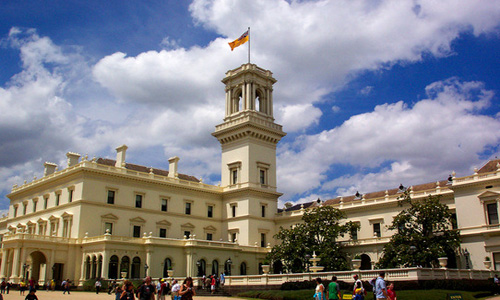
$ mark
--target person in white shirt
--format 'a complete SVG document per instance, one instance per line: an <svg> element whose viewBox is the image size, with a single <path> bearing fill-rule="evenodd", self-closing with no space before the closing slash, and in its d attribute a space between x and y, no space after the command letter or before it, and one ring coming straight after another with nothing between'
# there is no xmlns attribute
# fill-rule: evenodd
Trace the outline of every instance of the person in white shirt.
<svg viewBox="0 0 500 300"><path fill-rule="evenodd" d="M178 296L181 286L177 281L177 280L174 279L172 282L171 295L172 300L176 300L176 299Z"/></svg>

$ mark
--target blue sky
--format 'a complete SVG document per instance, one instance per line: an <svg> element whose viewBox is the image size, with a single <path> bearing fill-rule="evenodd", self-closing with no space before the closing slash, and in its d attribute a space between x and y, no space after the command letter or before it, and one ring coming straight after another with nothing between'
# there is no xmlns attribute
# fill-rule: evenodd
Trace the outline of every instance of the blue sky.
<svg viewBox="0 0 500 300"><path fill-rule="evenodd" d="M274 88L275 118L288 134L278 146L278 190L285 194L280 201L309 201L318 197L325 199L358 191L362 193L444 179L454 170L463 177L499 153L500 133L500 58L500 1L449 1L362 1L195 0L189 1L4 1L0 4L0 187L0 210L8 207L6 196L13 185L43 175L43 162L50 161L65 167L65 153L71 151L92 156L114 158L114 148L122 144L129 145L127 161L167 169L169 156L180 156L180 172L203 178L204 182L217 184L220 178L220 146L210 134L224 117L224 87L220 82L225 72L246 62L247 44L231 52L227 43L238 37L251 26L252 62L273 72L278 81Z"/></svg>

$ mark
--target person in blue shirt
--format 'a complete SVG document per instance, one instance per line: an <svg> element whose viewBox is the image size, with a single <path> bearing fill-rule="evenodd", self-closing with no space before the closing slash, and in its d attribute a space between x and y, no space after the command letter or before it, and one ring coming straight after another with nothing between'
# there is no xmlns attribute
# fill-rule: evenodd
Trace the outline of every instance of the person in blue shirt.
<svg viewBox="0 0 500 300"><path fill-rule="evenodd" d="M383 271L379 273L379 277L377 278L375 283L376 297L377 300L384 300L388 299L388 297L386 285L384 278L385 278L385 271L384 273Z"/></svg>

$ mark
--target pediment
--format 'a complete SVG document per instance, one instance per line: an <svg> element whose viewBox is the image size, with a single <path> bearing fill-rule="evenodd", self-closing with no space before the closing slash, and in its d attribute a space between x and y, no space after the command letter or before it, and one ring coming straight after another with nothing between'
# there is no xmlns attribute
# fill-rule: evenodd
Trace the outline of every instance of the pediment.
<svg viewBox="0 0 500 300"><path fill-rule="evenodd" d="M73 214L67 213L69 212L65 212L62 214L62 218L69 218L73 217Z"/></svg>
<svg viewBox="0 0 500 300"><path fill-rule="evenodd" d="M195 226L193 224L189 223L184 223L186 224L182 224L181 227L182 228L195 228Z"/></svg>
<svg viewBox="0 0 500 300"><path fill-rule="evenodd" d="M17 228L24 228L27 226L24 224L19 223L17 226Z"/></svg>
<svg viewBox="0 0 500 300"><path fill-rule="evenodd" d="M49 218L50 221L58 221L59 219L59 218L53 215L52 214Z"/></svg>
<svg viewBox="0 0 500 300"><path fill-rule="evenodd" d="M171 226L171 223L169 221L165 220L162 220L155 223L158 225L169 226Z"/></svg>
<svg viewBox="0 0 500 300"><path fill-rule="evenodd" d="M495 192L491 191L486 191L478 195L479 198L492 197L499 197L500 195L500 193Z"/></svg>
<svg viewBox="0 0 500 300"><path fill-rule="evenodd" d="M204 230L209 231L216 231L216 228L214 226L210 225L206 227L204 227Z"/></svg>
<svg viewBox="0 0 500 300"><path fill-rule="evenodd" d="M482 202L486 201L490 201L495 200L499 198L500 198L500 193L495 192L491 191L486 191L478 195L478 197Z"/></svg>
<svg viewBox="0 0 500 300"><path fill-rule="evenodd" d="M39 218L37 221L37 223L47 223L47 220L42 218Z"/></svg>
<svg viewBox="0 0 500 300"><path fill-rule="evenodd" d="M102 220L103 219L114 220L118 220L119 218L113 214L111 213L107 213L109 214L101 215Z"/></svg>
<svg viewBox="0 0 500 300"><path fill-rule="evenodd" d="M31 221L29 221L28 220L27 225L30 226L36 225L37 224Z"/></svg>
<svg viewBox="0 0 500 300"><path fill-rule="evenodd" d="M130 222L139 223L145 223L146 221L146 220L140 217L137 217L130 219Z"/></svg>

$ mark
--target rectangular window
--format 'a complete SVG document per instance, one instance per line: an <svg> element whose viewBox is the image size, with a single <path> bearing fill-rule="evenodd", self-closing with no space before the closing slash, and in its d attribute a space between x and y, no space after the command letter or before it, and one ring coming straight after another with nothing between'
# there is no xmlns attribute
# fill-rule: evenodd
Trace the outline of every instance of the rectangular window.
<svg viewBox="0 0 500 300"><path fill-rule="evenodd" d="M184 231L184 237L190 238L191 232L189 231Z"/></svg>
<svg viewBox="0 0 500 300"><path fill-rule="evenodd" d="M213 240L213 238L212 233L207 233L206 236L206 240L210 240L209 241Z"/></svg>
<svg viewBox="0 0 500 300"><path fill-rule="evenodd" d="M23 204L23 215L26 215L27 209L27 204Z"/></svg>
<svg viewBox="0 0 500 300"><path fill-rule="evenodd" d="M44 197L44 209L47 209L48 203L48 197Z"/></svg>
<svg viewBox="0 0 500 300"><path fill-rule="evenodd" d="M190 215L191 213L191 204L190 202L186 202L185 205L185 213L186 215Z"/></svg>
<svg viewBox="0 0 500 300"><path fill-rule="evenodd" d="M133 237L138 238L142 237L141 236L141 226L134 225L133 228Z"/></svg>
<svg viewBox="0 0 500 300"><path fill-rule="evenodd" d="M68 201L70 204L73 200L73 190L71 189L70 188L69 193Z"/></svg>
<svg viewBox="0 0 500 300"><path fill-rule="evenodd" d="M60 194L58 193L56 193L55 206L59 206L60 202Z"/></svg>
<svg viewBox="0 0 500 300"><path fill-rule="evenodd" d="M237 238L237 234L236 233L232 233L231 236L231 240L233 243L236 242Z"/></svg>
<svg viewBox="0 0 500 300"><path fill-rule="evenodd" d="M266 216L266 207L267 206L263 205L261 207L261 217L265 218Z"/></svg>
<svg viewBox="0 0 500 300"><path fill-rule="evenodd" d="M358 238L358 230L356 229L352 229L351 232L351 236L352 240L356 241Z"/></svg>
<svg viewBox="0 0 500 300"><path fill-rule="evenodd" d="M105 225L105 232L103 233L107 233L109 229L109 234L112 234L113 232L113 223L109 222L106 222Z"/></svg>
<svg viewBox="0 0 500 300"><path fill-rule="evenodd" d="M497 207L497 203L491 203L487 205L488 223L489 225L498 224L499 224L499 220Z"/></svg>
<svg viewBox="0 0 500 300"><path fill-rule="evenodd" d="M263 170L261 169L259 173L260 175L260 183L262 184L266 184L266 174L265 170Z"/></svg>
<svg viewBox="0 0 500 300"><path fill-rule="evenodd" d="M238 171L235 169L231 171L232 173L232 180L231 184L236 184L238 181Z"/></svg>
<svg viewBox="0 0 500 300"><path fill-rule="evenodd" d="M159 231L159 237L162 238L166 238L166 234L167 230L164 228L160 228Z"/></svg>
<svg viewBox="0 0 500 300"><path fill-rule="evenodd" d="M210 218L214 217L213 216L213 206L208 206L207 216Z"/></svg>
<svg viewBox="0 0 500 300"><path fill-rule="evenodd" d="M373 227L374 236L381 237L381 228L380 223L375 223L374 222Z"/></svg>
<svg viewBox="0 0 500 300"><path fill-rule="evenodd" d="M17 217L18 207L16 206L14 206L14 217Z"/></svg>
<svg viewBox="0 0 500 300"><path fill-rule="evenodd" d="M497 272L498 271L500 270L500 253L493 253L494 268Z"/></svg>
<svg viewBox="0 0 500 300"><path fill-rule="evenodd" d="M142 195L138 195L137 193L135 201L135 207L138 208L142 208L142 201L143 197Z"/></svg>
<svg viewBox="0 0 500 300"><path fill-rule="evenodd" d="M236 206L234 205L231 206L232 213L232 217L236 217Z"/></svg>
<svg viewBox="0 0 500 300"><path fill-rule="evenodd" d="M452 225L452 229L458 229L457 215L456 213L452 213L451 218Z"/></svg>
<svg viewBox="0 0 500 300"><path fill-rule="evenodd" d="M265 233L261 233L261 247L266 247L266 235Z"/></svg>
<svg viewBox="0 0 500 300"><path fill-rule="evenodd" d="M107 198L107 203L110 204L114 204L115 202L115 191L109 190L108 189Z"/></svg>
<svg viewBox="0 0 500 300"><path fill-rule="evenodd" d="M168 199L162 199L161 202L161 211L166 212L167 212L168 208Z"/></svg>

